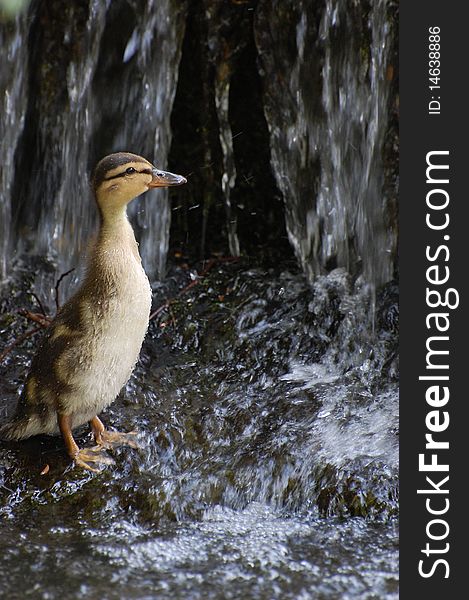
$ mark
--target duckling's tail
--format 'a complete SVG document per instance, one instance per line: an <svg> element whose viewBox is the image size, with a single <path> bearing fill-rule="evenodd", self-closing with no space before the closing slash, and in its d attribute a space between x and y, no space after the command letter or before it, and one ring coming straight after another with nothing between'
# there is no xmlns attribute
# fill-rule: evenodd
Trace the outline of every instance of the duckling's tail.
<svg viewBox="0 0 469 600"><path fill-rule="evenodd" d="M11 421L0 425L0 440L4 441L8 441L17 440L21 438L21 433L20 428L18 423Z"/></svg>
<svg viewBox="0 0 469 600"><path fill-rule="evenodd" d="M29 419L21 418L17 411L8 411L0 416L0 440L7 441L18 440L28 436L25 435Z"/></svg>

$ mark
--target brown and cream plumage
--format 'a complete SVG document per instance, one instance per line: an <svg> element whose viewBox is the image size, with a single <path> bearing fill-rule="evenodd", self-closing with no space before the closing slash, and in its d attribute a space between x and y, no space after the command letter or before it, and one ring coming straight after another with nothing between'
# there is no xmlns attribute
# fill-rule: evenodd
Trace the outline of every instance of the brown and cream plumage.
<svg viewBox="0 0 469 600"><path fill-rule="evenodd" d="M99 162L95 169L92 182L101 219L98 236L89 258L86 274L80 288L62 307L47 330L35 356L14 416L0 431L2 438L17 440L40 434L62 433L69 454L80 467L96 470L91 463L113 462L101 449L123 443L135 445L133 435L106 431L97 415L112 402L129 378L137 360L148 325L151 302L151 291L148 279L143 269L133 230L126 216L126 206L130 201L150 188L179 185L187 182L184 177L156 169L149 161L135 154L121 152L107 156ZM91 426L97 446L92 448L79 449L73 438L72 430L88 421Z"/></svg>

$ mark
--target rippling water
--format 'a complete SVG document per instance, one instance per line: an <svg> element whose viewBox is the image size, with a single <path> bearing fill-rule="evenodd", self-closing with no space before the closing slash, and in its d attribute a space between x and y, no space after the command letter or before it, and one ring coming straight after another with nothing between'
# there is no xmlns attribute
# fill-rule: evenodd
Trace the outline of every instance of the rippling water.
<svg viewBox="0 0 469 600"><path fill-rule="evenodd" d="M37 529L33 522L20 529L4 526L7 541L0 567L1 587L8 598L34 597L47 599L59 597L88 598L165 598L226 600L239 598L308 600L313 599L397 599L397 532L394 524L372 524L356 518L345 522L284 514L261 504L254 503L241 510L216 507L207 510L200 521L167 525L162 528L141 527L128 518L91 528L80 517L73 526L63 525L60 516L48 523L51 529L44 533L46 522Z"/></svg>
<svg viewBox="0 0 469 600"><path fill-rule="evenodd" d="M176 268L166 282L155 285L155 306L173 296L172 308L161 311L151 325L140 362L126 390L102 417L106 423L122 430L140 430L140 450L119 449L115 464L98 475L72 469L59 438L37 438L23 443L0 446L0 513L4 554L0 562L0 582L8 596L21 598L31 591L37 598L76 597L141 598L397 598L397 512L397 392L394 319L395 299L391 289L377 299L376 319L369 319L370 294L340 269L309 286L299 273L245 268L242 263L216 267L205 279L182 295L177 292L193 280L194 272ZM17 350L1 367L3 397L13 401L35 344L29 343ZM46 463L51 467L48 476L38 475ZM83 431L79 443L90 443Z"/></svg>

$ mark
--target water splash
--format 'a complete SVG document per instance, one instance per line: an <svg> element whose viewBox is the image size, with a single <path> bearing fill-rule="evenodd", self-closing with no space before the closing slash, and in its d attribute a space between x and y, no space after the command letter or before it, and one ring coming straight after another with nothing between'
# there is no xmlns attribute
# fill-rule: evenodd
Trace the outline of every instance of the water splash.
<svg viewBox="0 0 469 600"><path fill-rule="evenodd" d="M129 398L144 396L145 423L137 428L155 432L140 467L139 475L146 487L135 492L134 502L155 518L168 514L179 520L198 515L205 506L219 503L239 511L251 502L260 502L277 508L303 512L318 506L326 514L392 515L397 505L398 457L398 404L394 339L384 327L371 336L369 325L370 296L341 269L319 278L311 289L302 276L285 272L265 282L266 272L254 270L236 274L229 286L232 290L216 316L206 308L194 318L193 297L173 305L174 322L169 335L159 328L150 344L144 349L145 363L164 357L165 366L150 370L139 367L128 388ZM219 291L212 281L213 289L198 290L195 305L207 307ZM173 352L169 353L160 336L169 342ZM118 420L119 412L114 406L110 410Z"/></svg>

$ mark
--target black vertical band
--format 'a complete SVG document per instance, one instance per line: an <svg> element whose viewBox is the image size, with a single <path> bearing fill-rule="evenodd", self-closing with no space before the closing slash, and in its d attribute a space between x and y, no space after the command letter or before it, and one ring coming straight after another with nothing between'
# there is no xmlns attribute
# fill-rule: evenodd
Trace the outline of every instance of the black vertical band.
<svg viewBox="0 0 469 600"><path fill-rule="evenodd" d="M400 557L401 599L418 598L432 599L461 597L460 589L465 589L468 549L467 501L469 476L467 464L469 434L468 427L468 396L465 373L469 373L467 291L469 234L466 215L469 195L466 189L469 126L464 88L468 70L468 21L460 11L468 9L464 3L430 1L424 2L402 2L400 9L400 135L401 142L400 188L401 358L401 543Z"/></svg>

